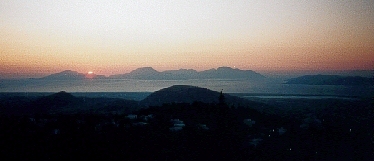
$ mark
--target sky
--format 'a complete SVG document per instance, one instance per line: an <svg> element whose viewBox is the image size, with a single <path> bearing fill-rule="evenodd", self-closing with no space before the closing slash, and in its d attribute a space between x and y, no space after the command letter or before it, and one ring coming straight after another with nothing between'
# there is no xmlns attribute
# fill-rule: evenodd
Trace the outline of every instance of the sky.
<svg viewBox="0 0 374 161"><path fill-rule="evenodd" d="M374 70L374 2L370 0L341 0L337 1L325 0L237 0L233 1L221 0L160 0L154 1L136 0L97 0L93 1L83 0L0 0L0 78L36 77L67 70L72 70L84 73L91 71L97 74L109 75L127 73L139 67L152 67L157 70L194 69L200 71L225 66L246 70L263 71L318 71L351 70Z"/></svg>

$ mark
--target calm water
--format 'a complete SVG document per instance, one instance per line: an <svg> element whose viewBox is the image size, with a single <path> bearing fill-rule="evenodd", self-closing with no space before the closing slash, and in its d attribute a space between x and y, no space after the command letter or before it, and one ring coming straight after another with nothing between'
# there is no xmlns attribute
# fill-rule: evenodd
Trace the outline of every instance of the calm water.
<svg viewBox="0 0 374 161"><path fill-rule="evenodd" d="M264 96L260 95L258 96L243 96L243 98L253 98L270 99L349 99L349 100L354 98L351 97L347 97L331 96L303 96L293 95L281 96L283 95L277 96Z"/></svg>
<svg viewBox="0 0 374 161"><path fill-rule="evenodd" d="M151 92L175 85L191 85L210 89L216 91L222 90L226 93L246 93L283 94L287 94L318 95L328 95L351 96L372 96L374 92L374 87L366 87L356 86L352 87L346 86L316 85L292 85L284 84L280 81L276 81L272 80L259 82L253 82L245 80L137 80L115 79L89 80L83 80L65 81L67 80L54 81L30 79L31 80L0 80L0 92L56 92L60 91L75 92Z"/></svg>

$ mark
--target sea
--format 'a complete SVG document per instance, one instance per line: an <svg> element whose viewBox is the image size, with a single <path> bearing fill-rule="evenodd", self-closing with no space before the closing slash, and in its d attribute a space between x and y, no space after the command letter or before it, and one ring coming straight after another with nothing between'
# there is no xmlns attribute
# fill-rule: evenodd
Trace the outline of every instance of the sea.
<svg viewBox="0 0 374 161"><path fill-rule="evenodd" d="M123 93L127 94L136 93L143 93L143 95L165 88L175 85L190 85L209 89L215 91L222 91L225 93L231 93L238 94L243 97L284 98L306 98L341 97L373 97L374 93L374 86L353 86L331 85L312 85L290 84L286 84L281 80L272 79L261 81L239 80L217 79L200 79L178 80L146 80L124 79L95 79L73 80L58 80L28 79L22 79L20 80L0 80L0 92L3 93L52 93L62 91L74 93L95 93L99 94L106 93Z"/></svg>

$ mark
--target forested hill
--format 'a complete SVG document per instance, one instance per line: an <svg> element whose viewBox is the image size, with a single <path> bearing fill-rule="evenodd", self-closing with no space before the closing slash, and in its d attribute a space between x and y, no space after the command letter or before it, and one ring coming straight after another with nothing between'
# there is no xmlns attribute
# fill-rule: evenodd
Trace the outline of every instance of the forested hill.
<svg viewBox="0 0 374 161"><path fill-rule="evenodd" d="M90 113L94 114L117 113L130 113L138 109L138 102L136 101L117 98L107 98L103 97L97 98L80 97L76 97L69 93L62 91L57 93L46 96L35 97L19 96L2 96L0 99L0 114L12 114L16 115L33 114L49 114L53 113L60 114Z"/></svg>
<svg viewBox="0 0 374 161"><path fill-rule="evenodd" d="M220 92L211 90L204 88L194 86L184 85L175 85L170 87L162 89L153 93L140 102L140 105L147 107L150 106L160 106L166 103L186 103L190 104L194 102L199 102L215 104L219 103ZM225 99L225 103L230 106L243 106L258 110L259 111L266 111L274 113L279 109L267 105L263 103L252 101L242 98L236 96L232 96L228 94L223 94Z"/></svg>
<svg viewBox="0 0 374 161"><path fill-rule="evenodd" d="M219 92L208 90L210 89L195 87L196 86L180 85L175 85L170 87L162 89L153 93L140 102L142 104L146 106L156 106L161 105L164 103L193 103L194 101L198 101L206 103L218 103L218 98L220 94ZM228 98L231 97L228 95L224 95Z"/></svg>

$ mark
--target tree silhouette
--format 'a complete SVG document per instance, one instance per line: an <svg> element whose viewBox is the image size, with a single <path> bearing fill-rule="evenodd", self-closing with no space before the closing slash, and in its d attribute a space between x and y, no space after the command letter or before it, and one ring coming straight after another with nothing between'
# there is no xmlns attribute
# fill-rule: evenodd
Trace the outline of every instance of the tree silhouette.
<svg viewBox="0 0 374 161"><path fill-rule="evenodd" d="M219 103L220 105L224 105L225 103L225 98L223 94L223 88L220 93L219 99Z"/></svg>

